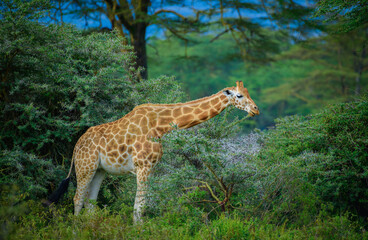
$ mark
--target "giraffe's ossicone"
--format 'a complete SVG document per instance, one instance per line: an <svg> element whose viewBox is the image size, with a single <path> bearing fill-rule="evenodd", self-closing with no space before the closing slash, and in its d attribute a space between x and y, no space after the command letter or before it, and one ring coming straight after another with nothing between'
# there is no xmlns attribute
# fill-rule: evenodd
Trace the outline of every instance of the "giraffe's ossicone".
<svg viewBox="0 0 368 240"><path fill-rule="evenodd" d="M97 200L98 193L106 172L118 175L129 173L137 174L137 189L134 210L134 222L140 221L145 200L146 182L154 166L160 159L163 153L161 144L153 139L161 137L172 129L173 124L181 128L188 128L208 120L222 112L227 106L232 105L247 112L252 116L258 115L259 111L242 82L237 82L237 86L226 88L214 95L185 103L171 104L144 104L136 107L129 113L117 121L107 123L89 128L79 139L74 149L70 171L67 179L69 179L74 162L77 181L77 189L74 199L75 215L79 214L83 206L89 207L88 200ZM52 198L54 202L59 199Z"/></svg>

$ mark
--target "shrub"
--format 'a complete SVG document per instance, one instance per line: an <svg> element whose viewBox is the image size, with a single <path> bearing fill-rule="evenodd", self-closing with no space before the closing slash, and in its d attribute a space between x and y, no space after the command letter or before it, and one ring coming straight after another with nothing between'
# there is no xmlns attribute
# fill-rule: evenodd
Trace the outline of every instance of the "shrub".
<svg viewBox="0 0 368 240"><path fill-rule="evenodd" d="M298 199L311 207L310 211L315 215L321 200L331 203L336 210L343 211L349 210L361 216L367 216L368 210L366 202L368 198L367 172L368 144L367 140L368 132L368 108L367 97L363 97L361 100L353 102L334 105L320 113L304 117L298 116L288 117L277 120L276 128L267 132L264 136L263 147L259 155L253 160L259 162L259 166L263 166L265 187L263 189L271 194L263 193L264 207L268 209L273 208L279 209L283 207L283 203L287 204L289 209L294 211L293 202ZM310 199L315 199L315 207L310 206ZM299 209L294 215L300 215L303 210ZM300 208L301 204L295 204Z"/></svg>
<svg viewBox="0 0 368 240"><path fill-rule="evenodd" d="M13 151L6 150L0 151L0 167L1 171L0 176L0 187L5 186L17 186L21 192L31 199L38 199L43 197L47 194L49 185L53 184L55 180L61 180L64 175L64 172L62 166L56 166L53 164L51 159L41 159L33 154L26 153L18 149L11 150Z"/></svg>
<svg viewBox="0 0 368 240"><path fill-rule="evenodd" d="M162 160L156 167L153 175L150 179L150 189L148 207L148 211L150 216L164 215L168 205L172 202L176 203L174 208L178 209L189 208L194 214L197 212L204 212L205 218L212 218L221 214L221 212L228 211L235 208L233 199L240 199L243 191L249 184L243 180L253 174L252 168L247 165L246 160L242 154L245 153L250 145L255 147L246 154L253 154L259 149L256 142L257 134L250 135L248 139L251 144L242 146L244 139L231 139L232 136L239 132L239 120L229 120L232 113L233 109L226 109L224 113L202 124L189 129L181 130L177 129L166 135L160 141L163 143L164 153ZM227 150L232 147L237 147L245 152L232 152Z"/></svg>
<svg viewBox="0 0 368 240"><path fill-rule="evenodd" d="M80 31L68 25L47 25L37 22L48 3L40 0L35 0L28 2L16 0L6 0L1 3L0 36L0 54L4 57L0 59L2 78L2 89L0 109L1 136L0 143L2 147L10 149L18 145L24 150L35 153L42 156L47 155L55 159L62 156L69 157L73 146L70 142L75 142L78 137L87 127L106 121L114 120L125 113L132 107L128 101L130 81L134 81L135 72L130 70L134 57L129 47L122 45L122 39L116 34L101 34L93 33L86 36Z"/></svg>
<svg viewBox="0 0 368 240"><path fill-rule="evenodd" d="M246 224L249 223L243 221L237 217L229 218L222 215L219 219L212 221L210 225L201 229L201 231L196 235L201 237L203 239L207 238L212 239L249 239L251 235L250 234L250 226Z"/></svg>

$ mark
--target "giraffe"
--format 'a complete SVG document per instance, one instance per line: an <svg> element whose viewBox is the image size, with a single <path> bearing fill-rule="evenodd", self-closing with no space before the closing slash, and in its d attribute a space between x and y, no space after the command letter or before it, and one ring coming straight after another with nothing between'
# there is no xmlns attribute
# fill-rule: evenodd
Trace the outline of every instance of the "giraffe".
<svg viewBox="0 0 368 240"><path fill-rule="evenodd" d="M220 113L230 105L246 111L252 117L259 114L259 110L240 80L235 87L228 87L211 96L184 103L170 104L147 104L139 105L119 120L91 127L80 137L75 146L71 165L67 179L70 178L74 162L77 182L77 189L74 198L74 211L75 215L79 214L83 206L90 207L89 200L97 200L98 193L106 172L118 175L129 173L135 174L137 179L137 186L133 217L135 222L141 221L142 212L145 202L145 196L147 180L157 162L161 159L163 152L161 144L153 139L161 137L172 129L172 124L177 125L180 129L189 128L212 118Z"/></svg>

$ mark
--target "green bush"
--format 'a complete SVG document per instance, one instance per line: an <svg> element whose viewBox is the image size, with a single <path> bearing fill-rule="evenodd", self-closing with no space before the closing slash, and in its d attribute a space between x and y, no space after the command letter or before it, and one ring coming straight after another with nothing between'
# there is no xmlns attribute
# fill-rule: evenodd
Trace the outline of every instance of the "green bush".
<svg viewBox="0 0 368 240"><path fill-rule="evenodd" d="M190 217L179 224L171 222L170 217L164 216L147 219L143 224L132 225L132 211L113 212L106 209L96 209L92 211L83 211L77 218L67 209L71 206L50 210L43 210L40 204L29 200L22 206L17 206L13 216L2 214L6 211L1 207L2 226L9 228L2 228L1 237L8 239L119 239L240 239L350 239L364 239L368 237L367 232L362 228L347 215L330 217L322 215L307 226L300 228L288 228L284 225L272 224L256 218L244 218L237 215L229 216L222 215L218 218L208 222L196 221L194 227L192 221L197 220ZM11 214L13 207L9 207L6 213Z"/></svg>
<svg viewBox="0 0 368 240"><path fill-rule="evenodd" d="M154 174L150 179L150 185L148 208L148 215L153 216L164 215L171 201L177 203L169 210L178 209L189 208L193 214L204 211L209 219L235 208L232 204L241 204L232 201L244 193L241 192L248 187L248 183L243 180L253 174L252 168L247 168L247 163L243 157L242 153L238 154L229 151L229 147L240 146L226 141L235 141L231 137L235 135L239 130L239 120L235 119L231 119L235 109L226 109L225 112L206 122L192 128L183 130L176 129L159 140L163 143L164 153L163 158L155 168ZM244 150L249 145L245 145L240 149ZM237 142L244 143L240 138ZM256 136L255 139L249 139L255 142Z"/></svg>
<svg viewBox="0 0 368 240"><path fill-rule="evenodd" d="M361 100L349 103L344 103L332 106L320 113L304 117L296 116L279 119L275 129L270 131L265 135L264 146L257 159L280 173L280 182L287 172L296 177L302 186L310 185L310 190L302 192L314 192L320 198L333 204L336 209L352 211L357 214L363 216L368 216L367 200L368 196L367 173L368 161L368 106L367 97L363 97ZM285 190L285 184L279 187L269 184L276 192ZM284 172L280 171L279 166L285 167ZM288 178L288 182L293 179Z"/></svg>
<svg viewBox="0 0 368 240"><path fill-rule="evenodd" d="M26 153L18 149L11 150L13 151L6 150L0 151L0 167L1 171L0 176L0 187L5 186L17 186L22 193L27 195L27 197L34 199L39 199L47 195L49 186L54 184L56 180L61 180L65 174L62 166L56 166L53 164L51 159L41 159L33 154Z"/></svg>
<svg viewBox="0 0 368 240"><path fill-rule="evenodd" d="M116 34L100 34L94 33L86 35L73 27L66 25L45 25L37 21L42 15L46 1L36 0L27 2L16 0L7 0L1 2L0 37L0 62L2 77L1 86L2 90L0 109L1 136L0 143L2 147L10 149L18 145L24 150L44 156L49 156L55 159L62 157L69 158L72 152L73 144L86 128L90 126L117 119L132 108L129 99L131 81L134 81L136 72L130 69L135 59L129 47L122 45L122 39Z"/></svg>
<svg viewBox="0 0 368 240"><path fill-rule="evenodd" d="M206 238L213 239L249 239L251 235L250 232L250 227L245 220L243 221L237 217L232 218L228 218L222 215L219 219L212 221L210 225L201 229L201 230L197 235L204 239Z"/></svg>

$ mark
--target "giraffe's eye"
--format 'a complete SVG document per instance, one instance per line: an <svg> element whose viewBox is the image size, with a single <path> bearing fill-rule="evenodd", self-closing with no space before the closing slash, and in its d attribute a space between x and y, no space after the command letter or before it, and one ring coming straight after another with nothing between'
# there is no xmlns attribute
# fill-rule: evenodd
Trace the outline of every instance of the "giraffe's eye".
<svg viewBox="0 0 368 240"><path fill-rule="evenodd" d="M237 98L242 98L243 96L239 94L238 93Z"/></svg>

